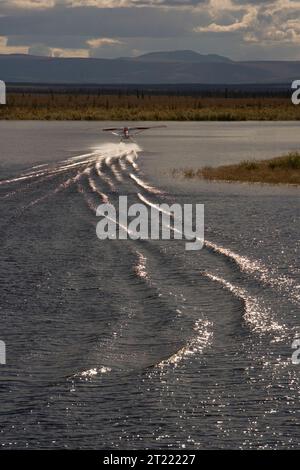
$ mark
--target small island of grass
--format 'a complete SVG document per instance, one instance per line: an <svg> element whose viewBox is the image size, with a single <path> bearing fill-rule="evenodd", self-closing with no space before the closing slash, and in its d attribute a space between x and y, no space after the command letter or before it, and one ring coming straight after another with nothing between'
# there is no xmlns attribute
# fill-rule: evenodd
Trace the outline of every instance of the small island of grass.
<svg viewBox="0 0 300 470"><path fill-rule="evenodd" d="M209 180L215 180L241 182L261 183L280 184L287 184L300 185L300 152L292 152L287 155L265 160L244 161L238 164L226 165L215 167L205 167L198 169L185 168L180 170L173 170L173 176L182 176L189 179L199 178Z"/></svg>

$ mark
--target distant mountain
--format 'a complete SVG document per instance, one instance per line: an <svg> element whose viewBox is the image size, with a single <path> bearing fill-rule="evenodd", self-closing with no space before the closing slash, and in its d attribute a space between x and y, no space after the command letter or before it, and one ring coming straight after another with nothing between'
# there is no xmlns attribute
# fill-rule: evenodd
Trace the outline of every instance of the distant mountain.
<svg viewBox="0 0 300 470"><path fill-rule="evenodd" d="M210 54L204 55L198 53L190 50L183 50L181 51L173 51L153 52L142 55L135 58L136 61L161 62L170 62L201 63L219 62L224 63L234 62L229 58L214 54Z"/></svg>
<svg viewBox="0 0 300 470"><path fill-rule="evenodd" d="M211 54L202 55L192 51L176 51L172 52L154 52L135 58L103 59L91 58L62 58L42 57L26 55L0 55L0 79L10 83L103 84L214 84L245 84L288 83L296 79L300 79L300 61L251 61L235 62L225 57Z"/></svg>

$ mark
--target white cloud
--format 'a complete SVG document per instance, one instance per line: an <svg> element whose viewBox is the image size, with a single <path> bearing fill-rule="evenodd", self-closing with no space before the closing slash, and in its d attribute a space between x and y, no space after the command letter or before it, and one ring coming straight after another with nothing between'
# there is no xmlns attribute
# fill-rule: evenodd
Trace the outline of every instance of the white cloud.
<svg viewBox="0 0 300 470"><path fill-rule="evenodd" d="M96 39L91 39L86 41L89 47L93 48L99 48L105 46L111 46L124 44L123 42L117 39L107 38L94 38Z"/></svg>
<svg viewBox="0 0 300 470"><path fill-rule="evenodd" d="M73 57L81 58L85 58L89 57L89 51L86 49L78 49L58 48L48 48L50 49L50 53L49 55L53 57L65 57L65 58L69 57L69 58Z"/></svg>
<svg viewBox="0 0 300 470"><path fill-rule="evenodd" d="M15 8L26 9L45 9L54 7L56 5L56 1L54 0L4 0L4 6L6 6L10 8L11 9L15 7Z"/></svg>
<svg viewBox="0 0 300 470"><path fill-rule="evenodd" d="M27 54L28 52L28 47L26 46L9 46L8 43L8 38L3 36L0 36L0 54Z"/></svg>
<svg viewBox="0 0 300 470"><path fill-rule="evenodd" d="M236 19L230 24L218 24L213 22L206 26L202 26L194 28L194 32L230 32L241 31L246 29L250 27L256 19L257 12L255 7L249 7L249 11L246 11L241 20Z"/></svg>
<svg viewBox="0 0 300 470"><path fill-rule="evenodd" d="M229 33L242 32L244 43L276 44L285 43L300 44L300 1L276 0L268 2L251 1L247 2L236 3L226 0L225 8L221 8L219 0L211 0L210 4L204 7L210 16L211 22L206 25L198 26L194 28L194 32L203 33Z"/></svg>

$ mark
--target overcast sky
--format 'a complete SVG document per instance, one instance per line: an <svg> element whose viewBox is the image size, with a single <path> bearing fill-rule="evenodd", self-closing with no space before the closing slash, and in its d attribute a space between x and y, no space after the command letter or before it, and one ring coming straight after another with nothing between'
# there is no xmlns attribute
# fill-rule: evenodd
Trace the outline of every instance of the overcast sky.
<svg viewBox="0 0 300 470"><path fill-rule="evenodd" d="M300 59L300 0L108 0L0 0L0 53L25 53L52 56L101 57L112 58L122 56L134 56L151 51L183 49L190 49L203 53L214 53L224 55L237 60L260 59Z"/></svg>

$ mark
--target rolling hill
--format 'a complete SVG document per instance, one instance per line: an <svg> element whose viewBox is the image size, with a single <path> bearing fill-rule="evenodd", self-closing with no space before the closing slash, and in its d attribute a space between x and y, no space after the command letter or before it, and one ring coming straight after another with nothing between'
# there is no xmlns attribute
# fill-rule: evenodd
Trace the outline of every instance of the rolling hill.
<svg viewBox="0 0 300 470"><path fill-rule="evenodd" d="M237 62L224 57L212 54L202 55L192 51L172 51L168 52L155 52L132 58L105 59L97 58L69 58L43 57L27 55L0 55L0 79L10 83L103 84L215 84L287 83L300 78L300 61L245 61Z"/></svg>

